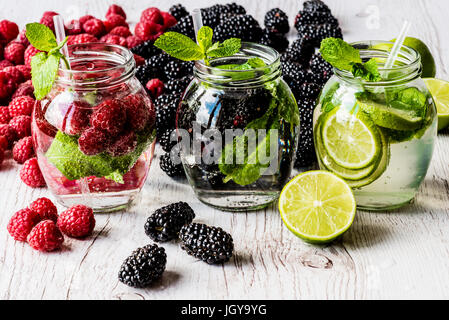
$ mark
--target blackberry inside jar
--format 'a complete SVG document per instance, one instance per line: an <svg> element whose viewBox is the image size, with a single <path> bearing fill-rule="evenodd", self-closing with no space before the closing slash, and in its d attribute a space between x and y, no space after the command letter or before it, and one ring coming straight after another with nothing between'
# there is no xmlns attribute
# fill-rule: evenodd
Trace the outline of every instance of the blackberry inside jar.
<svg viewBox="0 0 449 320"><path fill-rule="evenodd" d="M224 210L237 211L258 209L267 206L277 198L291 173L298 133L299 115L296 102L287 84L281 78L279 54L269 47L243 42L241 52L235 56L215 59L207 66L201 62L197 62L194 69L195 77L185 93L178 111L177 126L181 149L180 156L189 181L199 199L207 204Z"/></svg>
<svg viewBox="0 0 449 320"><path fill-rule="evenodd" d="M69 47L71 70L60 70L59 75L51 91L45 99L37 102L34 111L32 128L39 164L47 184L57 200L65 206L82 203L88 205L97 211L111 211L121 209L135 199L146 181L154 149L155 133L155 112L153 104L144 89L134 76L135 62L131 53L122 47L103 44L84 44Z"/></svg>

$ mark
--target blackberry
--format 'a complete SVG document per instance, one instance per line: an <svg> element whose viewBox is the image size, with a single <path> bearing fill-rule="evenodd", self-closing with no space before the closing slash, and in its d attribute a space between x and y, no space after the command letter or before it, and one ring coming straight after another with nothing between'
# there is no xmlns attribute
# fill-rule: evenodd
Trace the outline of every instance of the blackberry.
<svg viewBox="0 0 449 320"><path fill-rule="evenodd" d="M182 34L193 39L195 39L195 34L194 29L193 20L191 15L189 15L181 18L175 26L169 29L169 31L177 32Z"/></svg>
<svg viewBox="0 0 449 320"><path fill-rule="evenodd" d="M201 10L201 15L202 17L203 25L211 27L213 30L221 21L221 16L215 12L210 10L202 9Z"/></svg>
<svg viewBox="0 0 449 320"><path fill-rule="evenodd" d="M176 122L176 114L178 106L178 100L174 100L169 103L165 105L158 106L156 110L156 124L157 138L160 139L162 135L165 131L175 129L176 125L175 120Z"/></svg>
<svg viewBox="0 0 449 320"><path fill-rule="evenodd" d="M177 60L178 59L170 61L166 64L164 68L164 72L169 79L177 79L182 78L185 76L191 75L193 72L193 67L194 63L189 61L185 61Z"/></svg>
<svg viewBox="0 0 449 320"><path fill-rule="evenodd" d="M234 248L233 240L230 234L227 233L220 228L216 227L211 227L204 224L192 223L193 224L183 226L179 234L180 239L182 240L181 247L184 250L190 255L195 257L209 264L215 264L227 262L232 257Z"/></svg>
<svg viewBox="0 0 449 320"><path fill-rule="evenodd" d="M292 44L286 51L286 56L289 60L303 64L307 64L315 50L314 45L312 42L306 39L300 39L302 38L295 40Z"/></svg>
<svg viewBox="0 0 449 320"><path fill-rule="evenodd" d="M323 24L321 25L306 25L298 27L298 38L302 39L306 39L310 41L313 45L319 47L322 40L331 37L338 38L342 39L343 37L342 32L340 27L329 24Z"/></svg>
<svg viewBox="0 0 449 320"><path fill-rule="evenodd" d="M176 105L178 105L181 97L180 95L172 94L163 94L157 98L154 103L155 103L156 108L160 108L161 107L169 104L173 102L176 102Z"/></svg>
<svg viewBox="0 0 449 320"><path fill-rule="evenodd" d="M179 238L178 237L179 232L184 225L192 223L193 219L195 218L195 214L191 207L186 202L178 202L158 209L148 218L144 226L145 232L151 239L157 242L164 242Z"/></svg>
<svg viewBox="0 0 449 320"><path fill-rule="evenodd" d="M176 131L168 129L170 130L166 130L160 137L160 139L158 139L158 141L162 148L165 152L170 152L171 150L177 143L176 139L170 139L174 136L172 136L173 133L175 137L175 132Z"/></svg>
<svg viewBox="0 0 449 320"><path fill-rule="evenodd" d="M306 82L301 85L299 89L298 94L301 99L309 99L316 100L321 90L321 86L315 83L310 82Z"/></svg>
<svg viewBox="0 0 449 320"><path fill-rule="evenodd" d="M333 69L331 65L323 59L319 53L313 55L309 63L311 71L314 75L315 82L319 84L324 84L333 74Z"/></svg>
<svg viewBox="0 0 449 320"><path fill-rule="evenodd" d="M185 172L182 163L177 164L176 165L172 159L172 157L179 156L179 150L176 148L169 153L166 153L160 157L160 166L161 170L165 172L169 177L185 177Z"/></svg>
<svg viewBox="0 0 449 320"><path fill-rule="evenodd" d="M162 51L156 47L154 45L154 41L148 41L144 42L141 44L136 46L131 49L132 53L136 54L144 58L144 59L148 59L154 56L162 53Z"/></svg>
<svg viewBox="0 0 449 320"><path fill-rule="evenodd" d="M186 76L180 79L175 79L171 80L166 83L165 84L165 89L167 93L176 94L181 94L185 91L192 80L192 76Z"/></svg>
<svg viewBox="0 0 449 320"><path fill-rule="evenodd" d="M155 281L161 278L166 266L166 257L165 249L154 244L145 246L145 247L136 249L123 263L118 274L119 281L131 287L140 288L146 287Z"/></svg>
<svg viewBox="0 0 449 320"><path fill-rule="evenodd" d="M223 179L226 177L220 172L218 168L216 168L216 170L208 172L204 172L202 176L203 181L206 182L207 186L213 188L211 189L216 189L224 185Z"/></svg>
<svg viewBox="0 0 449 320"><path fill-rule="evenodd" d="M286 34L288 33L290 29L288 17L285 12L278 8L274 8L267 12L264 19L264 24L267 30L271 32L276 33Z"/></svg>
<svg viewBox="0 0 449 320"><path fill-rule="evenodd" d="M185 7L181 4L175 4L177 5L173 5L169 10L169 13L178 21L182 18L189 15L189 13Z"/></svg>
<svg viewBox="0 0 449 320"><path fill-rule="evenodd" d="M300 113L300 129L299 142L296 154L295 167L300 168L311 166L316 160L316 155L314 146L313 131L313 115L315 104L314 100L308 99L304 99L302 100L298 100L298 106Z"/></svg>
<svg viewBox="0 0 449 320"><path fill-rule="evenodd" d="M150 79L157 78L151 67L148 66L144 64L136 68L136 72L135 75L141 84L145 86L146 84Z"/></svg>
<svg viewBox="0 0 449 320"><path fill-rule="evenodd" d="M163 80L161 81L165 81L168 79L166 74L164 70L164 67L169 63L175 59L165 53L160 53L162 54L156 55L147 60L145 64L147 65L155 76L154 78L157 78Z"/></svg>
<svg viewBox="0 0 449 320"><path fill-rule="evenodd" d="M308 80L308 75L306 70L300 64L290 61L282 63L282 67L283 77L286 82L289 86L295 96L298 97L299 95L301 85Z"/></svg>
<svg viewBox="0 0 449 320"><path fill-rule="evenodd" d="M338 26L339 24L337 19L329 13L317 11L299 11L295 19L294 25L297 30L301 30L301 26L308 25L313 25L330 24L334 26Z"/></svg>
<svg viewBox="0 0 449 320"><path fill-rule="evenodd" d="M289 42L287 38L284 34L270 32L268 29L264 29L262 37L260 41L260 44L266 45L273 48L279 52L281 53L285 51L288 47L289 46Z"/></svg>
<svg viewBox="0 0 449 320"><path fill-rule="evenodd" d="M262 36L262 30L259 24L255 18L249 15L235 15L227 18L222 21L216 28L214 34L215 40L221 42L230 38L239 38L243 41L255 42L259 42Z"/></svg>
<svg viewBox="0 0 449 320"><path fill-rule="evenodd" d="M304 2L303 7L305 11L314 11L325 12L330 13L331 11L327 5L322 1L318 0L310 0Z"/></svg>
<svg viewBox="0 0 449 320"><path fill-rule="evenodd" d="M243 6L239 5L234 2L233 3L229 3L225 5L225 7L229 14L246 14L246 10Z"/></svg>

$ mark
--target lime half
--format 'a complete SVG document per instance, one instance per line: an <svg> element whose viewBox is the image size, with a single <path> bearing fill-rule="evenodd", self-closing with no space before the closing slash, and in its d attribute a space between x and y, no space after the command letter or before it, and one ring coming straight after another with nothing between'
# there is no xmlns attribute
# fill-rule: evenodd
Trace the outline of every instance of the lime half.
<svg viewBox="0 0 449 320"><path fill-rule="evenodd" d="M279 204L279 208L282 219L289 230L302 239L307 242L314 243L327 243L332 241L345 232L351 225L354 219L356 211L356 204L354 196L351 189L344 180L329 172L325 171L308 171L297 176L284 187L280 195Z"/></svg>
<svg viewBox="0 0 449 320"><path fill-rule="evenodd" d="M449 82L442 80L431 78L423 79L432 96L436 106L438 114L438 130L441 130L449 126Z"/></svg>
<svg viewBox="0 0 449 320"><path fill-rule="evenodd" d="M362 112L358 112L356 116L344 111L339 112L340 108L336 108L326 116L323 121L321 132L323 143L326 150L329 155L339 166L349 169L359 169L364 168L372 164L378 158L380 147L380 139L378 131L373 122L366 116Z"/></svg>

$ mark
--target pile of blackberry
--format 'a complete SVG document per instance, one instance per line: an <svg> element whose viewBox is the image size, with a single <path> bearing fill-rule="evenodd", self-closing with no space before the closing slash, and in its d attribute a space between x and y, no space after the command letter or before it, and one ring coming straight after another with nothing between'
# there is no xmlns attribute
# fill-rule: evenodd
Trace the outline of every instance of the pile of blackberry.
<svg viewBox="0 0 449 320"><path fill-rule="evenodd" d="M271 47L275 49L281 53L285 51L289 46L289 42L286 36L290 30L289 20L287 14L279 8L274 8L267 12L264 18L264 23L265 29L263 29L262 35L260 43Z"/></svg>

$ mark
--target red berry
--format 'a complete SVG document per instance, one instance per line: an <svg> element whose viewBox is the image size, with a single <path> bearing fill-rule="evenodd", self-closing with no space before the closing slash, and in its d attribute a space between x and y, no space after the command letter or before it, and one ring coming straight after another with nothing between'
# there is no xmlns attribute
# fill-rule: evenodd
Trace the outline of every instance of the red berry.
<svg viewBox="0 0 449 320"><path fill-rule="evenodd" d="M117 35L122 37L127 38L127 37L132 35L131 31L127 27L123 26L117 26L111 30L109 34L113 35Z"/></svg>
<svg viewBox="0 0 449 320"><path fill-rule="evenodd" d="M36 212L28 208L26 208L16 212L11 218L7 226L7 229L10 235L17 241L26 241L28 236L33 228L39 221L39 217Z"/></svg>
<svg viewBox="0 0 449 320"><path fill-rule="evenodd" d="M18 41L24 45L26 49L30 44L30 43L26 36L26 28L24 28L19 34L18 39L17 37L17 41Z"/></svg>
<svg viewBox="0 0 449 320"><path fill-rule="evenodd" d="M0 149L0 168L4 160L5 155L5 151L4 149Z"/></svg>
<svg viewBox="0 0 449 320"><path fill-rule="evenodd" d="M102 131L98 129L94 128L89 128L82 133L78 141L79 149L85 154L90 156L99 154L105 150L108 144L109 140L108 136Z"/></svg>
<svg viewBox="0 0 449 320"><path fill-rule="evenodd" d="M24 61L26 65L31 65L31 61L32 57L34 57L37 53L41 52L41 51L35 48L31 45L29 45L25 51L24 56Z"/></svg>
<svg viewBox="0 0 449 320"><path fill-rule="evenodd" d="M50 11L46 11L48 12L44 12L43 16L40 21L40 24L42 24L46 26L52 30L54 33L55 31L55 29L53 17L57 15L58 15L58 13Z"/></svg>
<svg viewBox="0 0 449 320"><path fill-rule="evenodd" d="M14 67L21 72L24 81L32 80L31 79L31 67L27 65L18 65Z"/></svg>
<svg viewBox="0 0 449 320"><path fill-rule="evenodd" d="M126 38L115 35L109 34L104 36L99 40L102 42L108 43L109 44L118 45L126 47L127 45Z"/></svg>
<svg viewBox="0 0 449 320"><path fill-rule="evenodd" d="M26 137L20 140L14 145L13 150L13 158L17 163L22 164L26 162L29 158L35 157L35 153L33 144L33 140L31 136L30 137Z"/></svg>
<svg viewBox="0 0 449 320"><path fill-rule="evenodd" d="M129 26L127 23L125 18L124 18L120 15L115 14L111 14L107 16L107 20L103 22L106 29L106 32L109 32L116 27L121 26L123 26L129 28Z"/></svg>
<svg viewBox="0 0 449 320"><path fill-rule="evenodd" d="M32 210L37 214L40 221L47 220L51 220L56 223L57 223L58 215L57 209L56 207L50 199L44 197L38 199L31 203L32 204L28 207Z"/></svg>
<svg viewBox="0 0 449 320"><path fill-rule="evenodd" d="M127 17L125 12L122 7L121 7L117 5L113 4L108 9L107 14L106 12L106 17L107 17L111 14L116 14L120 15L124 18L126 19Z"/></svg>
<svg viewBox="0 0 449 320"><path fill-rule="evenodd" d="M20 115L20 116L13 117L9 124L10 127L15 130L18 139L22 139L23 138L31 135L31 116L24 115Z"/></svg>
<svg viewBox="0 0 449 320"><path fill-rule="evenodd" d="M20 170L20 177L23 182L27 185L33 188L45 187L46 183L43 176L38 164L37 158L32 158L28 160L27 160Z"/></svg>
<svg viewBox="0 0 449 320"><path fill-rule="evenodd" d="M58 218L57 224L62 232L70 237L80 238L85 237L91 234L95 226L95 218L92 209L83 205L76 205L61 213Z"/></svg>
<svg viewBox="0 0 449 320"><path fill-rule="evenodd" d="M89 118L91 113L91 109L90 105L86 102L80 101L75 101L70 104L66 113L62 126L62 131L67 134L72 135L79 135L85 130L89 127Z"/></svg>
<svg viewBox="0 0 449 320"><path fill-rule="evenodd" d="M101 20L97 19L90 19L83 24L83 28L85 32L94 36L98 38L105 34L106 32L104 24Z"/></svg>
<svg viewBox="0 0 449 320"><path fill-rule="evenodd" d="M4 106L3 106L1 107L0 108L0 124L8 124L11 119L11 117L9 113L8 107Z"/></svg>
<svg viewBox="0 0 449 320"><path fill-rule="evenodd" d="M134 130L138 132L143 130L151 121L154 121L155 116L153 111L152 113L150 108L146 104L146 103L142 97L138 95L129 95L123 99L123 103L126 107L126 111L128 122L128 126Z"/></svg>
<svg viewBox="0 0 449 320"><path fill-rule="evenodd" d="M126 133L118 137L116 141L109 146L108 145L107 151L111 156L116 157L122 156L130 153L134 151L137 145L137 139L135 134L132 130L131 132Z"/></svg>
<svg viewBox="0 0 449 320"><path fill-rule="evenodd" d="M130 49L134 48L134 47L143 43L143 40L136 36L130 36L126 38L127 42L127 47Z"/></svg>
<svg viewBox="0 0 449 320"><path fill-rule="evenodd" d="M83 31L81 23L79 20L71 20L70 22L66 24L67 34L70 35L74 35L81 34Z"/></svg>
<svg viewBox="0 0 449 320"><path fill-rule="evenodd" d="M164 24L164 20L160 10L158 8L154 7L150 7L150 8L145 9L142 13L140 21L143 22L149 23L150 22L162 25Z"/></svg>
<svg viewBox="0 0 449 320"><path fill-rule="evenodd" d="M8 148L11 148L16 140L17 138L17 134L15 130L8 125L10 124L0 124L0 136L3 136L7 139L8 143Z"/></svg>
<svg viewBox="0 0 449 320"><path fill-rule="evenodd" d="M7 41L5 42L9 42L13 40L17 37L19 33L19 29L17 24L13 22L7 20L4 20L0 21L0 36L1 36Z"/></svg>
<svg viewBox="0 0 449 320"><path fill-rule="evenodd" d="M11 79L12 83L13 83L17 86L24 81L23 76L19 69L18 69L14 66L10 66L12 67L7 67L3 69L3 72L8 73Z"/></svg>
<svg viewBox="0 0 449 320"><path fill-rule="evenodd" d="M136 64L136 66L140 66L145 64L145 59L139 55L135 54L133 54Z"/></svg>
<svg viewBox="0 0 449 320"><path fill-rule="evenodd" d="M25 63L24 62L24 53L26 49L24 45L23 44L19 42L15 41L11 42L5 47L4 52L4 58L12 62L17 65Z"/></svg>
<svg viewBox="0 0 449 320"><path fill-rule="evenodd" d="M161 12L161 14L163 18L163 25L165 29L167 29L176 25L177 23L177 22L176 18L171 15L170 13L166 12Z"/></svg>
<svg viewBox="0 0 449 320"><path fill-rule="evenodd" d="M98 39L94 36L90 34L86 33L82 33L84 34L72 35L70 37L69 35L67 44L70 45L81 44L94 42L98 42Z"/></svg>
<svg viewBox="0 0 449 320"><path fill-rule="evenodd" d="M135 31L135 35L141 39L145 41L152 40L156 40L163 32L163 26L159 24L149 21L151 22L140 22L136 24Z"/></svg>
<svg viewBox="0 0 449 320"><path fill-rule="evenodd" d="M35 101L33 98L26 96L21 96L23 97L18 97L13 99L10 103L8 107L10 116L13 118L17 116L25 115L30 116L31 116Z"/></svg>
<svg viewBox="0 0 449 320"><path fill-rule="evenodd" d="M95 17L91 15L84 15L86 16L82 16L79 20L82 26L85 25L83 24L89 20L94 19L95 19Z"/></svg>
<svg viewBox="0 0 449 320"><path fill-rule="evenodd" d="M0 62L0 71L1 71L8 67L12 67L15 65L8 60L3 60L1 61Z"/></svg>
<svg viewBox="0 0 449 320"><path fill-rule="evenodd" d="M146 87L150 95L153 99L155 99L161 95L164 91L164 83L159 79L152 79L147 82Z"/></svg>
<svg viewBox="0 0 449 320"><path fill-rule="evenodd" d="M97 107L91 117L91 121L90 122L92 126L107 133L112 136L116 136L122 132L124 128L126 121L126 111L118 100L106 100Z"/></svg>
<svg viewBox="0 0 449 320"><path fill-rule="evenodd" d="M61 232L58 228L56 224L51 220L45 220L40 222L32 229L27 238L27 241L32 248L39 251L46 252L50 252L55 250L61 248L64 238Z"/></svg>
<svg viewBox="0 0 449 320"><path fill-rule="evenodd" d="M0 100L2 99L6 99L8 98L13 94L17 87L17 84L12 74L7 72L1 71L0 72Z"/></svg>
<svg viewBox="0 0 449 320"><path fill-rule="evenodd" d="M1 135L0 136L0 150L3 150L4 151L8 149L8 141L5 136Z"/></svg>
<svg viewBox="0 0 449 320"><path fill-rule="evenodd" d="M31 81L27 81L27 82L20 84L19 86L14 93L12 97L12 99L23 96L28 96L34 99L35 98L34 93L34 89L31 83Z"/></svg>

